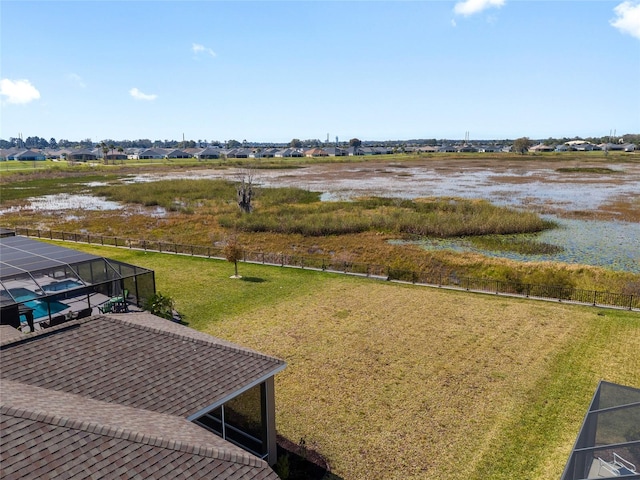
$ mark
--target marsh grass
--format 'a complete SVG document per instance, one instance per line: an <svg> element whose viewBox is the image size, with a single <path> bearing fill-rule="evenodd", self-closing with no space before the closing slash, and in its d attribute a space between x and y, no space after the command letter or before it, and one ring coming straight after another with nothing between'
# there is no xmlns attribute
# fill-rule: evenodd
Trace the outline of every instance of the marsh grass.
<svg viewBox="0 0 640 480"><path fill-rule="evenodd" d="M117 176L104 175L98 174L93 171L87 171L85 175L78 176L58 177L31 175L9 183L3 184L1 188L0 203L2 203L19 200L25 200L36 196L63 193L71 194L84 192L88 190L87 183L92 182L106 182L116 180Z"/></svg>
<svg viewBox="0 0 640 480"><path fill-rule="evenodd" d="M172 180L128 185L113 185L95 188L95 193L113 200L150 206L161 206L168 210L193 213L206 202L206 206L215 212L218 224L225 229L243 232L263 232L312 236L341 235L375 231L405 235L448 237L466 235L502 234L535 232L554 227L554 223L541 219L537 214L493 205L488 201L451 198L412 200L401 200L377 197L358 199L353 201L321 202L319 193L291 187L256 189L255 208L250 215L242 213L234 204L235 183L225 180Z"/></svg>
<svg viewBox="0 0 640 480"><path fill-rule="evenodd" d="M542 480L559 478L599 379L640 387L640 339L637 313L609 311L554 303L491 296L388 283L305 270L243 264L243 274L262 282L240 282L228 279L234 268L228 262L75 244L73 248L153 269L161 292L175 299L177 308L191 327L286 360L287 368L276 376L276 417L278 433L296 443L303 438L307 446L325 458L337 476L348 480L445 478L450 480L523 478Z"/></svg>
<svg viewBox="0 0 640 480"><path fill-rule="evenodd" d="M621 174L625 172L619 170L615 170L610 168L604 167L561 167L563 168L558 168L554 171L561 173L584 173L607 174Z"/></svg>
<svg viewBox="0 0 640 480"><path fill-rule="evenodd" d="M514 252L527 255L544 254L555 254L563 251L564 247L537 241L535 239L514 235L506 235L502 236L492 235L486 236L469 237L469 241L476 247L481 248L486 250Z"/></svg>

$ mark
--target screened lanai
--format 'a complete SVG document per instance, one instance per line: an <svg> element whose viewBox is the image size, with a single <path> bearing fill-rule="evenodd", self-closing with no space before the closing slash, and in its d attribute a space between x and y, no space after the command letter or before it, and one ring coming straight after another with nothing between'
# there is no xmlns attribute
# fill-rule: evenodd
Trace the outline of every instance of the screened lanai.
<svg viewBox="0 0 640 480"><path fill-rule="evenodd" d="M598 386L562 476L561 480L605 479L640 479L640 389L602 381Z"/></svg>
<svg viewBox="0 0 640 480"><path fill-rule="evenodd" d="M155 293L154 272L144 268L19 236L0 237L0 295L1 323L11 325L17 328L36 328L58 324L71 319L88 316L99 312L108 313L127 310L129 306L142 306L145 300Z"/></svg>

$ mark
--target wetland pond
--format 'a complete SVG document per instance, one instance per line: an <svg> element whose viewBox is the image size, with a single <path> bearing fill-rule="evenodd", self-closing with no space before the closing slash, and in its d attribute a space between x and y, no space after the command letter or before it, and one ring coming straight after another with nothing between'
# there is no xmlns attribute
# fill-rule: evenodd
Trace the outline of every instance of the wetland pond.
<svg viewBox="0 0 640 480"><path fill-rule="evenodd" d="M575 167L577 162L501 161L471 161L427 160L402 164L383 162L320 164L297 169L252 170L255 183L267 187L298 187L321 193L324 201L343 200L363 196L375 196L401 198L442 197L483 198L495 204L535 211L558 223L558 228L529 237L541 242L562 247L562 252L543 255L527 255L503 251L491 251L476 248L467 239L427 240L415 242L427 249L445 249L474 252L522 261L555 261L604 267L614 270L640 273L640 223L616 220L614 211L607 220L571 218L571 212L608 212L609 206L620 200L636 202L640 199L640 164L635 162L607 165L612 174L582 173L569 174L556 171L561 167ZM163 175L145 175L134 177L130 181L151 181L161 178L223 178L236 182L244 170L227 169L217 171L195 171Z"/></svg>
<svg viewBox="0 0 640 480"><path fill-rule="evenodd" d="M558 228L526 237L547 244L563 247L561 252L541 255L527 255L503 251L491 251L477 248L467 239L431 239L414 242L426 249L446 249L471 252L523 261L555 261L604 267L614 270L640 273L640 222L637 210L633 221L616 220L622 215L613 206L621 202L634 206L640 201L640 162L609 164L610 174L582 173L559 173L559 167L576 167L576 161L561 162L526 160L522 161L460 160L439 159L404 163L374 162L318 164L294 169L259 169L251 171L255 185L267 187L297 187L321 193L322 200L328 201L370 196L412 199L426 197L453 197L485 199L495 204L534 211L558 223ZM225 168L135 175L127 178L126 182L150 182L175 178L188 179L219 178L237 182L247 169ZM114 203L83 195L77 198L34 198L26 208L64 210L64 204L78 201L85 208L107 209L118 208ZM146 214L160 216L166 213L155 210Z"/></svg>

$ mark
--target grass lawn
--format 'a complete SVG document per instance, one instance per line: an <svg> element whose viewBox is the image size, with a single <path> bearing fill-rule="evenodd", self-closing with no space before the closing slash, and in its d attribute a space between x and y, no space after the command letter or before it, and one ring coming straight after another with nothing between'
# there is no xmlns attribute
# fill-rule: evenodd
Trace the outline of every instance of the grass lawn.
<svg viewBox="0 0 640 480"><path fill-rule="evenodd" d="M515 479L545 479L559 478L599 379L640 387L640 314L634 313L403 285L305 270L239 264L240 279L231 279L234 265L229 262L66 243L69 247L155 269L158 292L173 297L189 326L286 360L288 367L276 377L277 432L296 443L303 441L327 459L334 474L343 479Z"/></svg>

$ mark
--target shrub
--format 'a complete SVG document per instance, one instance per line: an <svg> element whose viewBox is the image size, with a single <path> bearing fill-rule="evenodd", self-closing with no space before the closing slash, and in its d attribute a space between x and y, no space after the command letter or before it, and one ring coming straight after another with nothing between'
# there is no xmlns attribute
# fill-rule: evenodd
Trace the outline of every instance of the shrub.
<svg viewBox="0 0 640 480"><path fill-rule="evenodd" d="M162 294L158 292L153 295L145 302L144 309L155 315L169 320L173 319L174 301L171 297Z"/></svg>

